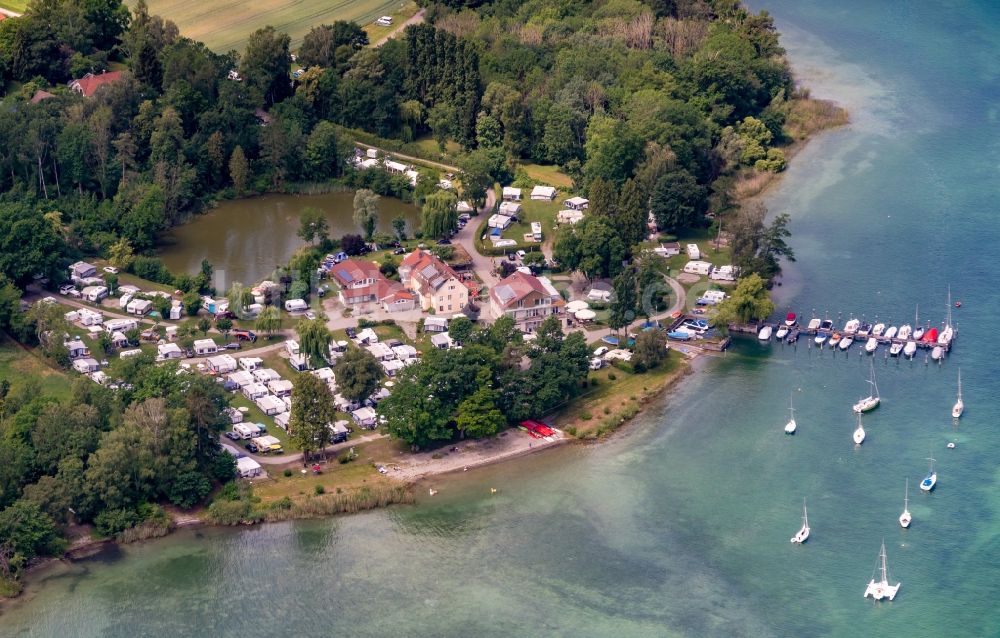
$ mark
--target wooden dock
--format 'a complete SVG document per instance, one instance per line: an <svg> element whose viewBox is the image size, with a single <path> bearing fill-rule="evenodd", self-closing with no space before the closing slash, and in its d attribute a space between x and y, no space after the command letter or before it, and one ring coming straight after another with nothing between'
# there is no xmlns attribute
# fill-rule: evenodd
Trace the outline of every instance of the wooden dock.
<svg viewBox="0 0 1000 638"><path fill-rule="evenodd" d="M886 338L882 336L877 336L869 333L863 336L856 333L846 333L841 329L834 329L826 330L812 329L798 324L791 328L788 336L783 341L795 335L795 339L804 336L814 338L820 331L829 336L835 333L854 338L854 344L859 344L863 347L869 338L875 338L880 346L890 346L897 343L904 346L908 343L914 343L918 349L932 349L938 346L942 348L945 354L949 353L957 338L957 331L952 326L953 332L952 340L946 344L941 344L936 341L926 341L911 339ZM771 326L773 332L783 325L783 322L761 322L757 324L747 324L739 325L733 324L727 327L731 333L756 335L766 326ZM824 342L816 347L828 347L828 343Z"/></svg>

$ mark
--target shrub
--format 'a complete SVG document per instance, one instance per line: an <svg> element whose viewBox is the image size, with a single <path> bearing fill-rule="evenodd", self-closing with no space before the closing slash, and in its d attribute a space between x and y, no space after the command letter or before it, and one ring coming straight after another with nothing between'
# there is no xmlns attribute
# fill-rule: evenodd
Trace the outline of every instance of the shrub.
<svg viewBox="0 0 1000 638"><path fill-rule="evenodd" d="M603 409L604 414L606 415L610 414L611 411L609 407L607 406L606 405Z"/></svg>
<svg viewBox="0 0 1000 638"><path fill-rule="evenodd" d="M286 477L291 477L293 473L291 469L287 468L283 471L283 476Z"/></svg>
<svg viewBox="0 0 1000 638"><path fill-rule="evenodd" d="M325 493L325 489L323 485L316 485L314 489L316 495L321 495Z"/></svg>
<svg viewBox="0 0 1000 638"><path fill-rule="evenodd" d="M608 379L611 381L615 381L617 378L615 374L613 373L609 373L608 375Z"/></svg>
<svg viewBox="0 0 1000 638"><path fill-rule="evenodd" d="M587 421L592 420L593 416L590 412L583 412L585 413L581 414L581 419Z"/></svg>

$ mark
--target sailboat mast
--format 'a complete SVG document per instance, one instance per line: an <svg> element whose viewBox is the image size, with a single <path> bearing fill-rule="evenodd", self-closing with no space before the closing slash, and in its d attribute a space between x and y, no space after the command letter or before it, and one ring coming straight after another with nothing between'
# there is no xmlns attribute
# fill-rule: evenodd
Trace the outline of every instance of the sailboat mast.
<svg viewBox="0 0 1000 638"><path fill-rule="evenodd" d="M887 575L887 560L884 539L883 540L880 554L881 562L881 577L882 582L886 583L888 582Z"/></svg>

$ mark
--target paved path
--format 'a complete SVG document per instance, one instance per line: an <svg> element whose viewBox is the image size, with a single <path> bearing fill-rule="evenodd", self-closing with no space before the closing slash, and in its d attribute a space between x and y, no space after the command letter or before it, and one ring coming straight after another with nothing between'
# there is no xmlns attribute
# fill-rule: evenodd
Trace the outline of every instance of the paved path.
<svg viewBox="0 0 1000 638"><path fill-rule="evenodd" d="M401 24L395 29L371 45L374 47L380 46L392 38L396 37L401 34L406 27L410 25L422 23L425 19L426 9L421 8L418 12Z"/></svg>
<svg viewBox="0 0 1000 638"><path fill-rule="evenodd" d="M251 454L237 442L220 435L219 440L225 446L237 449L246 456L253 459L262 465L284 465L302 460L302 452L275 456ZM387 434L372 433L340 443L328 446L324 450L328 455L342 451L363 443L387 437ZM321 453L317 451L314 456Z"/></svg>

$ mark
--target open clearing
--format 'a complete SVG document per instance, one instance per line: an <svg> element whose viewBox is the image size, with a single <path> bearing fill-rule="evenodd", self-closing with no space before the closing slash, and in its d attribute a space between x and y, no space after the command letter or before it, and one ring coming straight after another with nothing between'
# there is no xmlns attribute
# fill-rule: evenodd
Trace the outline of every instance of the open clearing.
<svg viewBox="0 0 1000 638"><path fill-rule="evenodd" d="M395 24L399 24L413 13L414 3L410 0L258 0L252 3L241 0L147 0L150 12L175 22L184 36L203 42L214 51L223 53L232 50L243 53L250 33L268 25L291 36L293 48L297 47L311 27L337 20L349 20L365 27L380 15L393 15ZM129 0L128 4L133 7L136 0Z"/></svg>

